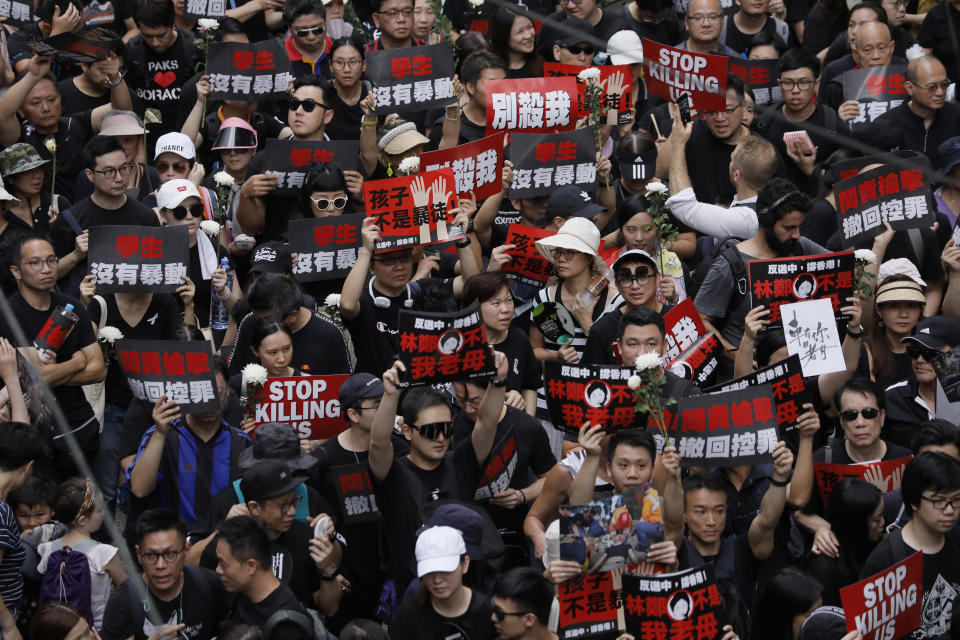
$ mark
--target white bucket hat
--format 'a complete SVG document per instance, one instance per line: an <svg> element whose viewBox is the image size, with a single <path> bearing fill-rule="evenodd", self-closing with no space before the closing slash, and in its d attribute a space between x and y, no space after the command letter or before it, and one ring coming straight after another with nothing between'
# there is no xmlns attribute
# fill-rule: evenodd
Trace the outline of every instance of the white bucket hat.
<svg viewBox="0 0 960 640"><path fill-rule="evenodd" d="M563 224L555 235L538 240L535 244L538 251L551 263L555 263L554 251L558 248L568 249L584 253L592 257L596 270L604 272L608 269L604 260L598 254L601 240L600 233L595 224L586 218L577 217L569 219Z"/></svg>

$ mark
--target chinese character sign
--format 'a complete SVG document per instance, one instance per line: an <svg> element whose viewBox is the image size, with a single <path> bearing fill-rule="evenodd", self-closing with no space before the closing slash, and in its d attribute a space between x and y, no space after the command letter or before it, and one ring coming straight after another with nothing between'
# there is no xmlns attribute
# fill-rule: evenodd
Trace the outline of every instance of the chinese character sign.
<svg viewBox="0 0 960 640"><path fill-rule="evenodd" d="M350 140L326 141L302 141L269 139L266 145L264 167L271 167L265 173L279 177L280 181L275 193L282 196L297 196L303 186L306 174L314 163L336 162L344 171L357 170L360 155L359 142Z"/></svg>
<svg viewBox="0 0 960 640"><path fill-rule="evenodd" d="M486 109L487 117L486 136L501 131L508 131L526 133L550 133L572 130L576 124L578 104L578 93L577 80L572 77L490 80L485 85Z"/></svg>
<svg viewBox="0 0 960 640"><path fill-rule="evenodd" d="M275 39L255 43L215 42L210 44L209 60L207 72L211 89L210 98L214 100L233 100L252 101L263 100L285 96L292 76L291 62L281 42Z"/></svg>
<svg viewBox="0 0 960 640"><path fill-rule="evenodd" d="M824 504L827 504L836 485L845 478L855 478L863 480L877 487L884 493L889 493L900 488L904 469L912 458L909 456L897 459L853 464L835 464L823 462L813 462L815 478Z"/></svg>
<svg viewBox="0 0 960 640"><path fill-rule="evenodd" d="M227 0L186 0L184 7L184 17L188 20L194 20L202 18L221 18L225 16Z"/></svg>
<svg viewBox="0 0 960 640"><path fill-rule="evenodd" d="M624 124L630 121L631 116L630 110L633 106L631 93L633 74L631 65L602 65L596 68L600 70L599 82L604 91L606 113L607 117L606 124L611 125ZM580 71L588 67L549 62L543 64L545 77L556 77L571 76L577 78L578 86L578 111L577 118L583 118L589 116L589 110L586 104L586 82L581 80L577 77Z"/></svg>
<svg viewBox="0 0 960 640"><path fill-rule="evenodd" d="M668 364L678 357L681 353L690 347L701 337L706 333L705 326L691 298L686 298L675 306L664 316L666 348L664 356L664 365Z"/></svg>
<svg viewBox="0 0 960 640"><path fill-rule="evenodd" d="M696 466L721 467L769 463L778 440L776 411L770 384L764 384L731 391L680 398L676 426L670 436L675 442L684 467Z"/></svg>
<svg viewBox="0 0 960 640"><path fill-rule="evenodd" d="M709 385L715 376L716 370L722 357L723 347L717 336L712 332L708 332L699 337L686 349L668 364L666 368L676 375L691 381L696 385L703 388Z"/></svg>
<svg viewBox="0 0 960 640"><path fill-rule="evenodd" d="M644 65L644 79L649 92L669 102L675 102L684 93L689 94L691 99L691 107L701 111L720 111L726 109L726 79L728 71L727 56L695 53L660 44L648 39L643 39Z"/></svg>
<svg viewBox="0 0 960 640"><path fill-rule="evenodd" d="M367 216L376 218L381 234L381 240L376 243L375 250L378 252L448 241L463 237L464 229L452 224L454 216L453 210L459 206L456 191L457 186L453 170L448 168L413 175L375 181L364 181L363 190Z"/></svg>
<svg viewBox="0 0 960 640"><path fill-rule="evenodd" d="M347 524L356 524L380 521L380 515L366 461L355 464L340 466L333 468L337 492L340 502L342 521Z"/></svg>
<svg viewBox="0 0 960 640"><path fill-rule="evenodd" d="M328 375L326 376L297 376L270 378L257 394L254 418L257 426L272 422L279 422L289 424L295 429L301 439L309 440L328 439L335 436L348 427L347 422L341 415L341 409L338 397L339 388L349 375Z"/></svg>
<svg viewBox="0 0 960 640"><path fill-rule="evenodd" d="M862 129L864 125L874 122L879 116L896 107L909 98L905 85L906 65L893 65L892 66L859 68L846 71L841 74L844 101L857 100L859 108L859 114L848 123L852 130Z"/></svg>
<svg viewBox="0 0 960 640"><path fill-rule="evenodd" d="M15 25L22 25L33 21L33 2L18 0L0 0L0 18L6 18L6 24Z"/></svg>
<svg viewBox="0 0 960 640"><path fill-rule="evenodd" d="M183 341L122 339L117 342L118 357L132 394L138 400L154 403L164 394L168 401L176 402L183 413L206 413L220 411L221 406L212 358L211 343L206 341Z"/></svg>
<svg viewBox="0 0 960 640"><path fill-rule="evenodd" d="M839 216L843 247L852 247L862 240L871 239L884 231L883 221L888 221L894 230L928 227L934 224L935 208L930 207L930 189L920 168L902 168L895 165L885 165L858 174L833 185L837 211Z"/></svg>
<svg viewBox="0 0 960 640"><path fill-rule="evenodd" d="M287 234L290 250L297 255L297 260L293 268L293 273L297 281L304 282L345 278L355 263L362 244L361 231L364 214L346 214L346 215L317 218L294 219L290 221Z"/></svg>
<svg viewBox="0 0 960 640"><path fill-rule="evenodd" d="M636 638L685 638L703 640L718 640L722 637L726 616L720 591L716 582L714 564L702 566L674 573L651 576L625 574L622 578L622 600L626 630Z"/></svg>
<svg viewBox="0 0 960 640"><path fill-rule="evenodd" d="M865 579L840 589L840 595L848 632L858 631L864 639L898 640L920 627L924 617L923 588L924 560L922 551L918 551L889 568ZM931 620L937 620L945 608L950 606L949 597L943 590L938 594L936 585L928 596L926 607L931 607ZM949 634L948 624L942 629L944 637ZM945 584L945 589L953 591L949 584Z"/></svg>
<svg viewBox="0 0 960 640"><path fill-rule="evenodd" d="M575 434L586 420L594 424L603 424L607 433L620 429L641 429L646 427L647 417L634 411L634 395L627 385L628 378L634 373L633 367L604 365L574 365L556 362L544 362L544 375L547 404L553 424L557 427ZM668 408L665 412L665 418L668 422L673 418Z"/></svg>
<svg viewBox="0 0 960 640"><path fill-rule="evenodd" d="M378 113L400 113L421 112L428 109L445 107L457 101L453 91L454 61L450 43L385 50L369 51L366 58L366 76L374 85L373 92Z"/></svg>
<svg viewBox="0 0 960 640"><path fill-rule="evenodd" d="M782 101L782 92L778 82L777 59L766 59L746 60L742 58L730 56L729 61L729 72L738 76L746 82L755 95L757 105L763 105L777 103Z"/></svg>
<svg viewBox="0 0 960 640"><path fill-rule="evenodd" d="M550 195L558 186L575 185L589 191L594 191L597 183L596 158L596 143L591 128L582 128L571 132L551 134L512 134L510 140L509 158L513 164L513 181L510 187L510 198L529 198Z"/></svg>
<svg viewBox="0 0 960 640"><path fill-rule="evenodd" d="M447 313L435 313L401 310L399 315L400 359L407 368L402 380L403 386L415 386L493 376L496 372L493 353L489 346L477 302L462 311Z"/></svg>
<svg viewBox="0 0 960 640"><path fill-rule="evenodd" d="M618 630L618 616L620 608L620 586L621 572L604 571L606 572L580 574L560 583L557 588L557 596L560 610L557 633L560 640L615 640L620 634Z"/></svg>
<svg viewBox="0 0 960 640"><path fill-rule="evenodd" d="M853 296L853 275L855 263L853 251L818 255L748 261L752 308L763 304L771 311L768 317L770 324L765 329L782 329L780 309L781 304L813 299L830 299L837 320L847 320L839 310L848 303L848 298Z"/></svg>
<svg viewBox="0 0 960 640"><path fill-rule="evenodd" d="M825 299L819 299L781 305L781 311L789 355L799 355L804 376L814 376L842 370L846 368L831 302Z"/></svg>
<svg viewBox="0 0 960 640"><path fill-rule="evenodd" d="M553 269L553 265L539 253L535 245L536 241L555 234L555 231L551 231L514 223L509 225L505 244L515 246L506 253L511 257L511 261L501 266L501 271L510 274L515 280L532 286L541 287L547 282Z"/></svg>
<svg viewBox="0 0 960 640"><path fill-rule="evenodd" d="M127 225L96 226L90 230L88 262L91 274L96 276L96 285L98 293L166 292L171 293L184 284L180 277L187 274L189 263L189 251L188 230L186 226L151 227Z"/></svg>
<svg viewBox="0 0 960 640"><path fill-rule="evenodd" d="M518 462L518 453L516 436L511 428L505 437L495 445L493 450L488 457L486 466L483 468L474 499L478 501L487 500L506 490L509 486Z"/></svg>
<svg viewBox="0 0 960 640"><path fill-rule="evenodd" d="M470 198L472 192L479 201L498 194L502 191L502 177L504 141L505 134L500 133L463 145L420 154L420 162L425 172L445 168L452 168L456 179L457 191L460 198Z"/></svg>

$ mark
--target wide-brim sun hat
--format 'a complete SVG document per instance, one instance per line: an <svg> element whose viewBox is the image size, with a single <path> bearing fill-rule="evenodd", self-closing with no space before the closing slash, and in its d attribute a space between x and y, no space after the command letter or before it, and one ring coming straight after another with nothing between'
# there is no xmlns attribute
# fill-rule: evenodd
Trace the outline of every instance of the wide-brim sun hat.
<svg viewBox="0 0 960 640"><path fill-rule="evenodd" d="M400 155L420 145L425 145L429 143L429 139L418 131L415 124L411 122L405 122L386 132L381 138L378 143L378 148L385 153L392 156Z"/></svg>
<svg viewBox="0 0 960 640"><path fill-rule="evenodd" d="M32 145L25 143L15 143L0 152L0 175L4 178L26 172L45 165L51 161L43 159Z"/></svg>
<svg viewBox="0 0 960 640"><path fill-rule="evenodd" d="M917 283L909 280L898 280L882 284L878 289L876 294L875 303L877 305L896 302L907 302L925 304L926 299L921 286Z"/></svg>
<svg viewBox="0 0 960 640"><path fill-rule="evenodd" d="M100 134L107 136L115 136L144 135L146 132L136 113L123 111L125 112L115 112L104 117L101 122L101 127Z"/></svg>
<svg viewBox="0 0 960 640"><path fill-rule="evenodd" d="M555 249L562 249L574 250L591 256L595 269L601 273L607 270L606 262L598 254L601 239L599 231L594 223L586 218L576 217L568 220L562 225L555 235L536 241L535 245L540 254L549 261L555 264Z"/></svg>

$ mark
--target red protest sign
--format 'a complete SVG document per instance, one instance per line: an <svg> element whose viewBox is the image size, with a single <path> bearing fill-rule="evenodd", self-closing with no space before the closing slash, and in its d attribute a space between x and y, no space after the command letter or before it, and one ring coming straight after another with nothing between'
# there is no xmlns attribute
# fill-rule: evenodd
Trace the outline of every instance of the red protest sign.
<svg viewBox="0 0 960 640"><path fill-rule="evenodd" d="M687 93L691 96L691 107L701 111L721 111L726 109L726 78L728 71L728 60L726 56L695 53L660 44L648 39L643 39L645 73L644 77L647 89L651 93L667 101L675 102L680 95Z"/></svg>
<svg viewBox="0 0 960 640"><path fill-rule="evenodd" d="M678 376L691 380L698 386L702 388L706 387L712 380L723 351L723 346L716 334L708 331L696 339L682 352L676 358L669 362L666 368Z"/></svg>
<svg viewBox="0 0 960 640"><path fill-rule="evenodd" d="M705 325L696 309L692 298L686 298L674 307L664 316L665 330L665 336L667 347L664 357L664 362L671 362L692 345L699 338L706 333Z"/></svg>
<svg viewBox="0 0 960 640"><path fill-rule="evenodd" d="M620 572L605 571L600 573L582 574L564 581L558 587L559 614L558 635L560 640L582 640L586 638L593 640L612 640L618 637L618 619L620 580Z"/></svg>
<svg viewBox="0 0 960 640"><path fill-rule="evenodd" d="M381 234L381 240L377 242L375 248L377 252L447 241L463 237L463 229L451 225L454 217L451 212L459 206L456 191L456 181L452 169L447 168L413 175L375 181L364 181L363 190L367 216L376 218Z"/></svg>
<svg viewBox="0 0 960 640"><path fill-rule="evenodd" d="M487 136L500 131L514 131L526 133L549 133L569 131L574 128L578 106L577 79L570 77L554 78L537 78L490 80L485 85L487 122L486 131Z"/></svg>
<svg viewBox="0 0 960 640"><path fill-rule="evenodd" d="M890 460L856 464L834 464L822 462L814 462L815 477L824 503L828 501L836 484L846 478L857 478L875 485L883 492L887 493L900 488L903 472L906 466L912 458L911 456Z"/></svg>
<svg viewBox="0 0 960 640"><path fill-rule="evenodd" d="M270 378L259 391L256 399L255 422L257 426L270 422L288 423L296 430L300 439L327 439L335 436L347 428L346 420L341 416L341 409L338 397L339 388L349 375L328 375L326 376L295 376Z"/></svg>
<svg viewBox="0 0 960 640"><path fill-rule="evenodd" d="M923 552L917 551L902 561L870 577L840 589L840 595L848 632L859 631L863 638L871 640L897 640L918 628L921 622L923 587Z"/></svg>
<svg viewBox="0 0 960 640"><path fill-rule="evenodd" d="M478 201L491 197L501 192L502 188L501 180L504 156L504 132L462 145L421 154L420 163L426 172L452 167L456 180L457 190L460 198L469 198L472 192Z"/></svg>
<svg viewBox="0 0 960 640"><path fill-rule="evenodd" d="M607 125L623 124L629 121L632 104L632 67L628 65L603 65L595 68L601 70L598 81L605 91L605 107L608 116ZM544 65L544 77L563 77L568 76L577 77L582 70L590 67L547 62ZM581 118L589 116L589 110L586 104L586 83L578 78L578 101L579 107L577 117Z"/></svg>
<svg viewBox="0 0 960 640"><path fill-rule="evenodd" d="M494 449L488 457L486 466L483 468L474 499L478 501L487 500L504 491L508 488L518 462L518 453L516 436L511 430L506 437L494 447Z"/></svg>
<svg viewBox="0 0 960 640"><path fill-rule="evenodd" d="M514 275L516 280L534 286L541 286L547 282L554 266L540 254L535 245L537 240L554 235L556 232L518 224L511 224L508 229L505 245L516 245L506 253L513 259L501 267L501 271Z"/></svg>

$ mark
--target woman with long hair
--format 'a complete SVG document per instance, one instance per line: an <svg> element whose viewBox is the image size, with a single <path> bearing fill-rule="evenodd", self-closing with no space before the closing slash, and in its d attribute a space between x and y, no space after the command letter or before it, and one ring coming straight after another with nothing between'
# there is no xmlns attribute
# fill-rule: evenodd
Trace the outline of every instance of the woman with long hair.
<svg viewBox="0 0 960 640"><path fill-rule="evenodd" d="M57 601L49 601L34 616L30 624L31 638L35 640L99 640L99 634L88 623L84 616L68 604Z"/></svg>
<svg viewBox="0 0 960 640"><path fill-rule="evenodd" d="M491 50L502 58L506 64L507 78L541 77L543 73L543 59L535 50L536 30L532 20L507 6L502 6L494 12L490 25L490 38Z"/></svg>
<svg viewBox="0 0 960 640"><path fill-rule="evenodd" d="M909 276L901 274L894 274L883 279L877 288L875 300L875 312L872 317L872 322L866 327L867 333L865 341L869 349L870 371L874 379L884 388L895 382L910 377L912 373L911 359L901 339L912 334L922 315L926 299L923 286Z"/></svg>
<svg viewBox="0 0 960 640"><path fill-rule="evenodd" d="M783 569L774 576L760 595L752 610L753 616L752 637L767 640L797 640L800 628L806 619L822 602L821 595L822 587L816 579L794 567L788 567Z"/></svg>

